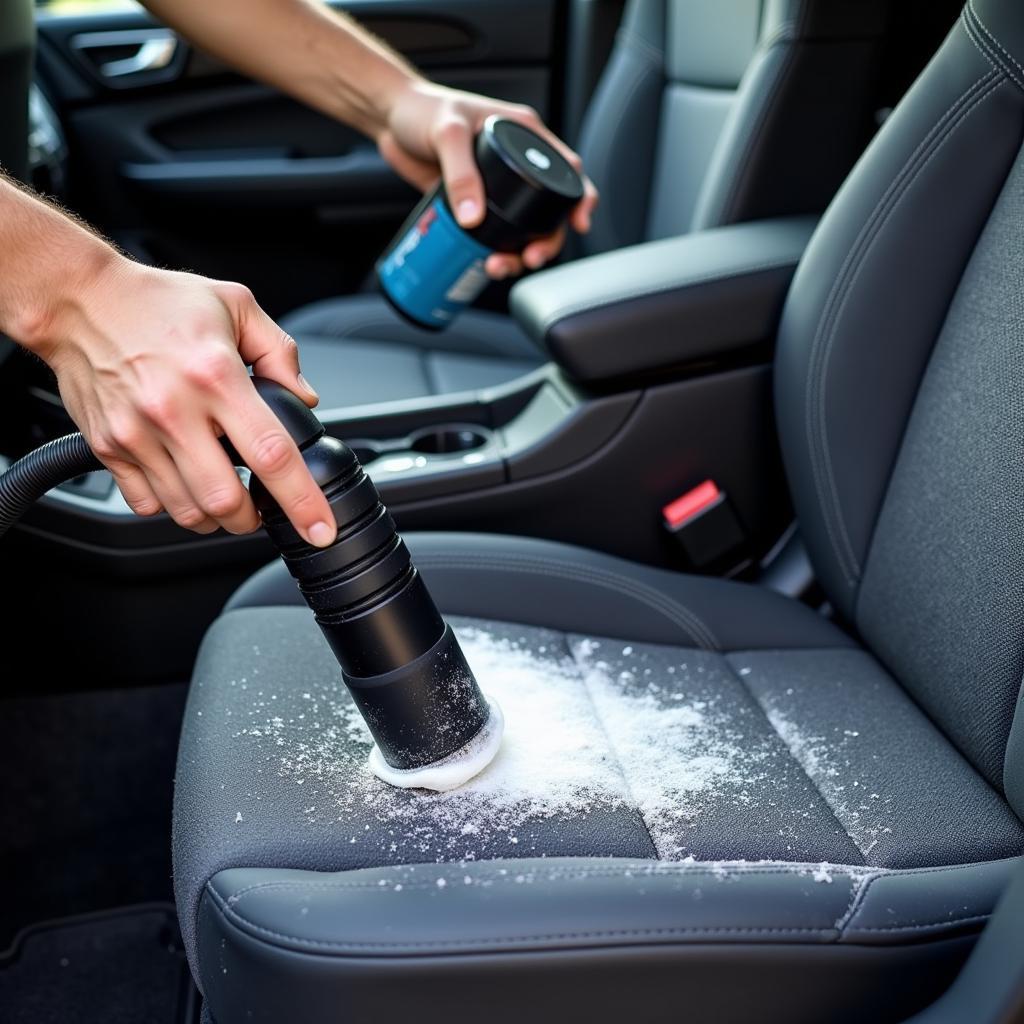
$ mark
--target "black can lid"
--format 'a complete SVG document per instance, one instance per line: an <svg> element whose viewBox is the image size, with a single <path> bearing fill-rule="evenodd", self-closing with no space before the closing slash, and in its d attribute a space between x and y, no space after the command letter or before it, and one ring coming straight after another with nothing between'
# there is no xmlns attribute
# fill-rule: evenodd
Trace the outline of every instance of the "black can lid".
<svg viewBox="0 0 1024 1024"><path fill-rule="evenodd" d="M584 186L580 175L558 150L536 133L519 123L492 115L486 121L476 143L476 158L483 180L488 205L499 217L531 234L547 234L556 230L583 196Z"/></svg>

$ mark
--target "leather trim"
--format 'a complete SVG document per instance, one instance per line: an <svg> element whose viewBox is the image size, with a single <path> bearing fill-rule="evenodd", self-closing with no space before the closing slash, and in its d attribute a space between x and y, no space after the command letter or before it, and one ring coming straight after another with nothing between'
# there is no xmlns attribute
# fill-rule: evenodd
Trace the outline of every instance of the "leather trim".
<svg viewBox="0 0 1024 1024"><path fill-rule="evenodd" d="M1024 89L1024 16L1020 4L990 0L968 0L962 15L964 27L975 43L1018 87Z"/></svg>
<svg viewBox="0 0 1024 1024"><path fill-rule="evenodd" d="M710 944L688 943L572 950L496 952L473 955L435 953L428 957L366 957L280 951L233 928L220 932L209 922L210 951L222 968L211 972L205 993L219 1024L302 1020L302 1024L336 1024L340 1012L353 1021L416 1021L420 1024L447 1024L468 1019L478 1007L486 1007L487 1024L520 1024L525 1019L603 1022L642 1019L645 1024L677 1024L682 1006L689 1024L790 1024L794 1021L828 1021L832 1024L898 1024L939 996L962 965L975 939L970 936L894 948L860 947L809 942Z"/></svg>
<svg viewBox="0 0 1024 1024"><path fill-rule="evenodd" d="M850 637L800 603L760 587L657 569L582 548L538 539L487 534L414 532L402 535L437 604L445 614L462 614L570 631L594 632L634 641L675 644L717 650L856 647ZM279 560L254 575L232 598L224 611L248 607L302 604L296 585Z"/></svg>
<svg viewBox="0 0 1024 1024"><path fill-rule="evenodd" d="M793 271L815 224L812 218L793 218L739 225L631 247L556 268L519 283L511 292L511 310L528 334L546 345L556 361L579 380L603 380L720 356L754 345L772 336ZM643 345L622 345L621 340L625 333L645 339Z"/></svg>
<svg viewBox="0 0 1024 1024"><path fill-rule="evenodd" d="M782 88L792 76L798 51L793 38L800 36L810 7L808 0L800 0L792 21L780 24L753 56L745 75L747 83L757 77L758 89L745 88L738 97L730 121L723 130L722 139L734 142L729 148L719 145L718 150L728 154L732 163L728 177L723 178L725 167L713 160L704 187L720 187L719 182L726 179L728 186L721 195L717 212L713 214L702 208L705 204L699 197L694 218L695 226L711 226L716 223L727 224L739 219L734 212L741 209L740 200L755 163L755 155L767 128L770 112L780 105L781 98L790 99ZM734 129L742 118L744 131Z"/></svg>
<svg viewBox="0 0 1024 1024"><path fill-rule="evenodd" d="M812 345L806 421L808 448L811 453L817 496L836 560L848 585L853 586L860 578L862 563L851 542L837 488L828 437L826 386L837 329L853 288L876 240L880 236L904 197L955 131L1000 85L999 75L993 71L975 82L955 101L913 152L869 216L840 271L821 317Z"/></svg>
<svg viewBox="0 0 1024 1024"><path fill-rule="evenodd" d="M865 879L841 928L842 941L862 943L884 943L931 938L962 929L970 930L982 926L989 916L1013 873L1015 867L1024 863L1019 857L1005 860L964 866L933 867L874 873Z"/></svg>
<svg viewBox="0 0 1024 1024"><path fill-rule="evenodd" d="M870 135L872 94L878 65L873 47L884 35L891 0L867 0L838 4L830 0L761 0L759 30L752 4L732 2L723 15L721 5L691 0L635 0L628 4L612 54L585 117L579 149L603 196L590 234L579 241L580 251L591 254L674 234L777 216L822 211ZM711 97L720 103L726 119L711 130L706 104ZM687 96L673 106L671 90L683 90Z"/></svg>
<svg viewBox="0 0 1024 1024"><path fill-rule="evenodd" d="M471 953L525 948L550 949L691 942L776 942L788 939L834 943L902 944L978 931L994 907L1020 858L967 866L887 871L805 864L682 864L557 858L456 865L420 865L360 870L337 874L267 869L231 869L218 873L207 885L200 914L216 913L227 924L284 950L367 956L422 955L437 951ZM437 929L442 914L446 928Z"/></svg>
<svg viewBox="0 0 1024 1024"><path fill-rule="evenodd" d="M919 383L965 267L1019 148L1024 112L1019 93L965 33L962 22L956 25L927 69L883 127L826 212L795 275L780 324L775 367L777 421L794 503L816 572L838 612L855 621L860 575Z"/></svg>

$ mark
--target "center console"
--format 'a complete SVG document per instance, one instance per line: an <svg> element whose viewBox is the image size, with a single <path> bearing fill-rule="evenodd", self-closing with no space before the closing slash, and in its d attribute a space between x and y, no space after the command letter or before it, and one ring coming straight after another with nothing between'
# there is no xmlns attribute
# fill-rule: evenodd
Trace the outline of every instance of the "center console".
<svg viewBox="0 0 1024 1024"><path fill-rule="evenodd" d="M814 224L801 218L725 228L592 257L534 275L513 288L512 307L520 322L553 356L548 365L506 384L474 392L367 406L316 410L328 433L353 447L402 531L439 529L521 533L583 545L647 563L681 567L679 551L662 526L661 508L708 478L726 492L757 558L783 533L791 518L776 444L770 382L772 342L791 277ZM188 665L202 629L239 581L275 554L263 535L199 537L180 529L166 515L143 520L131 514L107 474L97 473L69 482L38 503L18 528L23 544L6 544L0 558L24 557L26 573L52 561L70 579L66 596L69 606L108 580L110 603L127 620L152 618L153 606L138 608L138 593L166 607L167 629L181 634L180 651L167 662ZM0 369L0 402L8 413L0 438L0 455L14 457L71 427L43 367L15 353Z"/></svg>
<svg viewBox="0 0 1024 1024"><path fill-rule="evenodd" d="M601 449L620 429L641 396L634 389L602 395L588 395L552 364L506 385L471 394L448 396L450 403L400 402L320 412L329 435L349 443L391 508L439 502L460 494L489 492L504 485L556 473ZM127 506L108 473L101 471L76 478L50 492L26 518L27 529L52 533L53 539L127 549L168 547L168 557L181 558L172 549L196 544L198 539L163 516L140 520ZM28 388L23 404L34 422L33 445L73 429L53 392L38 384Z"/></svg>

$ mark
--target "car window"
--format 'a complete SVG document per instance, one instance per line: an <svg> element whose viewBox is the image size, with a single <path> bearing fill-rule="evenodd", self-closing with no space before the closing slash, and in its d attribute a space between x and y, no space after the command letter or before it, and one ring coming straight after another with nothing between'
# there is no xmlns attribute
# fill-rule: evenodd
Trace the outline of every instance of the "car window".
<svg viewBox="0 0 1024 1024"><path fill-rule="evenodd" d="M35 0L36 7L49 13L64 14L96 13L137 8L139 6L136 0Z"/></svg>

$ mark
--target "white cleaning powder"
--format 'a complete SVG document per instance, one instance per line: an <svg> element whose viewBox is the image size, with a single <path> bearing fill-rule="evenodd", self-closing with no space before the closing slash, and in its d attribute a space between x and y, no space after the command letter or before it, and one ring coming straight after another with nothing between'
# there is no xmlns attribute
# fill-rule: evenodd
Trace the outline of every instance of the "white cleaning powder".
<svg viewBox="0 0 1024 1024"><path fill-rule="evenodd" d="M265 697L255 702L250 724L235 735L256 738L280 776L304 789L304 815L309 822L364 822L369 814L378 825L361 825L347 840L358 848L376 843L389 855L404 852L432 859L474 859L514 848L528 855L535 847L536 831L547 818L565 820L632 806L641 812L660 857L675 857L685 850L686 827L717 800L737 799L751 772L756 772L761 753L742 741L700 686L704 664L677 664L650 678L611 668L611 662L642 665L641 650L592 639L575 640L570 654L561 635L531 628L524 636L499 635L485 628L455 624L463 650L483 690L502 707L506 723L504 739L492 763L460 788L438 793L397 791L374 776L366 762L373 744L365 723L341 684L314 686L295 695L298 713L275 714L280 705Z"/></svg>

